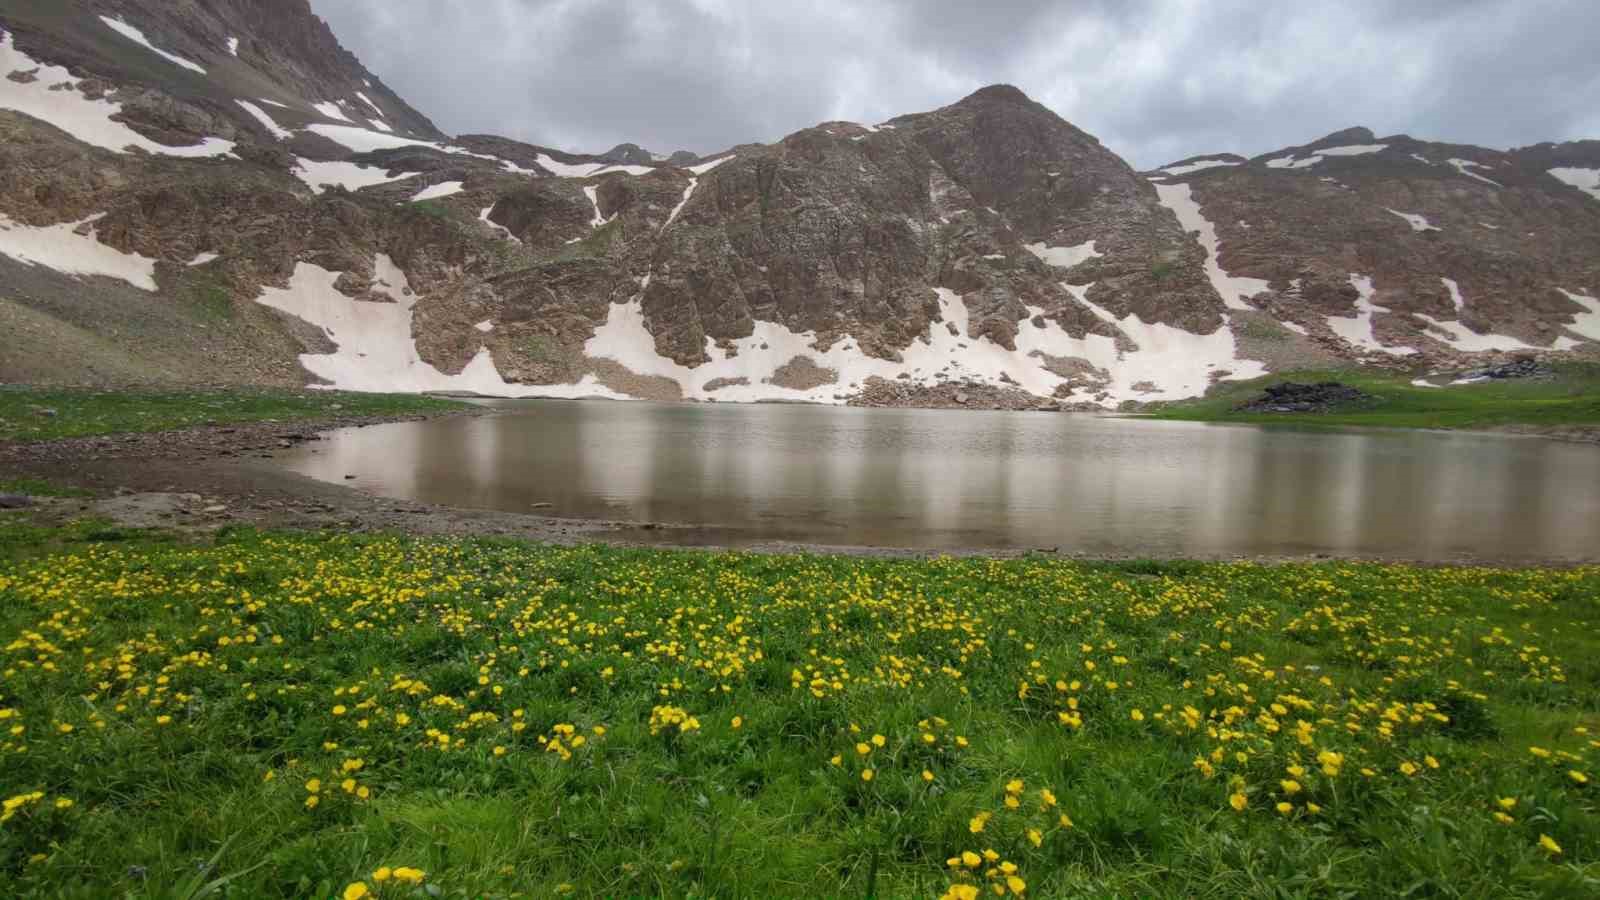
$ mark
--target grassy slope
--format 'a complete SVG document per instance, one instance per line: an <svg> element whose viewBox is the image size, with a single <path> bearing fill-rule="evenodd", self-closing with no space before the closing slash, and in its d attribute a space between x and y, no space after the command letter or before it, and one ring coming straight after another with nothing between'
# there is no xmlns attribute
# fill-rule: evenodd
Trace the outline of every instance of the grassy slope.
<svg viewBox="0 0 1600 900"><path fill-rule="evenodd" d="M393 415L440 411L460 407L459 402L414 395L389 395L312 391L255 390L121 391L0 387L0 440L35 441L108 434L157 431L202 425L369 415ZM56 411L54 416L40 414L42 408Z"/></svg>
<svg viewBox="0 0 1600 900"><path fill-rule="evenodd" d="M1202 399L1174 403L1152 413L1157 418L1221 422L1443 428L1480 428L1510 425L1567 426L1600 424L1600 365L1589 363L1560 364L1557 378L1549 380L1519 380L1437 388L1414 387L1405 379L1357 371L1306 371L1281 373L1248 381L1221 383ZM1266 385L1286 381L1311 382L1336 380L1375 394L1382 402L1374 408L1316 414L1272 414L1236 412L1234 407L1258 395Z"/></svg>
<svg viewBox="0 0 1600 900"><path fill-rule="evenodd" d="M357 881L395 898L413 889L370 877L381 866L415 866L446 896L937 896L953 883L1005 883L1001 862L1013 864L1029 896L1592 896L1600 882L1600 822L1593 764L1600 724L1600 569L1500 571L1362 565L1078 564L1042 559L909 561L530 546L506 542L236 532L200 546L86 524L63 530L0 525L0 797L24 797L0 831L0 881L9 896L168 896L190 881L236 874L240 896L332 896ZM682 707L699 727L650 730L656 706ZM954 878L946 860L976 853L977 868Z"/></svg>

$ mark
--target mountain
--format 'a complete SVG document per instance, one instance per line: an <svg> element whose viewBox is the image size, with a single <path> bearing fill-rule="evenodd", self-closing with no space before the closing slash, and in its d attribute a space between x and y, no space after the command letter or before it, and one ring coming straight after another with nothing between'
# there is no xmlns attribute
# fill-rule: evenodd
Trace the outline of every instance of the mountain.
<svg viewBox="0 0 1600 900"><path fill-rule="evenodd" d="M1504 152L1347 131L1256 159L1212 154L1141 174L1089 135L1008 85L986 87L944 108L869 124L832 122L703 157L680 151L664 159L631 143L583 155L490 135L447 136L364 69L301 0L72 0L0 3L0 327L15 336L0 357L0 380L318 384L362 390L452 390L507 395L926 405L1099 407L1200 395L1214 382L1317 362L1351 362L1419 373L1498 353L1599 352L1600 143L1545 145Z"/></svg>

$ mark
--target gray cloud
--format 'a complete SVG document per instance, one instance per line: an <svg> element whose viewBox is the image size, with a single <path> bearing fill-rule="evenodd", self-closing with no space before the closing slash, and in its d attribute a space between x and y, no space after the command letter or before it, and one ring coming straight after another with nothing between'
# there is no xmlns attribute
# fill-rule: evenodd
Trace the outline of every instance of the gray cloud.
<svg viewBox="0 0 1600 900"><path fill-rule="evenodd" d="M1261 3L1254 0L989 0L801 0L771 3L754 0L311 0L344 44L393 88L447 131L496 133L570 150L595 152L628 140L658 151L713 152L741 142L769 141L828 118L870 122L945 105L988 83L1011 82L1143 168L1207 152L1263 153L1358 123L1379 132L1500 147L1600 136L1600 54L1594 51L1600 8L1593 0L1360 0L1318 4Z"/></svg>

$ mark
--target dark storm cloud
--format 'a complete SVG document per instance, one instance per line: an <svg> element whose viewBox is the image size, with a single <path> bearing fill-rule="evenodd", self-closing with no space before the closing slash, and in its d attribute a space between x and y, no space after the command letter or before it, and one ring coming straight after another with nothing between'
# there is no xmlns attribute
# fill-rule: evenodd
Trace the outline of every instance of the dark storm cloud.
<svg viewBox="0 0 1600 900"><path fill-rule="evenodd" d="M1354 0L1317 4L1239 0L992 0L982 3L953 0L630 0L312 0L344 44L405 98L450 133L493 132L571 150L598 151L628 140L662 153L682 148L709 153L742 142L769 141L828 118L870 122L945 105L988 83L1012 82L1142 168L1209 151L1261 154L1358 123L1379 132L1501 147L1600 135L1600 54L1594 51L1600 4L1591 0Z"/></svg>

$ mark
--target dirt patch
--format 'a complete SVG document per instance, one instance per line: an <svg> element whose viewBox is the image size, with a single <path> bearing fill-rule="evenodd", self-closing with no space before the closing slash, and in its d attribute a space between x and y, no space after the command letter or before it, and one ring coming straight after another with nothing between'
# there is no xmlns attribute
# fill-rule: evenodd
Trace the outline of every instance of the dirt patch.
<svg viewBox="0 0 1600 900"><path fill-rule="evenodd" d="M746 386L750 384L748 378L742 376L733 378L721 377L707 381L703 387L706 392L714 392L726 387L741 386Z"/></svg>
<svg viewBox="0 0 1600 900"><path fill-rule="evenodd" d="M675 380L662 376L641 375L633 372L620 363L607 359L594 359L589 361L588 368L604 386L620 393L642 399L660 401L678 401L683 399L681 386Z"/></svg>
<svg viewBox="0 0 1600 900"><path fill-rule="evenodd" d="M974 382L950 382L934 385L920 385L873 376L864 382L860 391L849 398L848 405L871 407L1008 410L1015 411L1060 409L1053 401L1038 397L1021 389Z"/></svg>
<svg viewBox="0 0 1600 900"><path fill-rule="evenodd" d="M782 388L805 391L830 384L838 383L838 373L835 369L819 367L810 357L797 355L774 371L768 382Z"/></svg>

